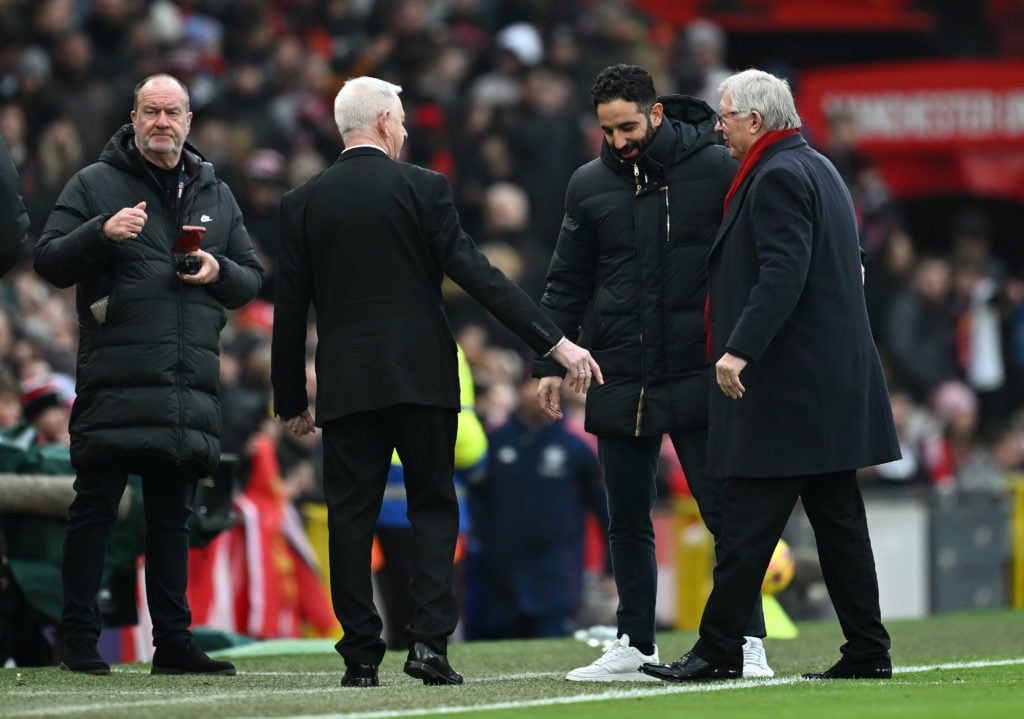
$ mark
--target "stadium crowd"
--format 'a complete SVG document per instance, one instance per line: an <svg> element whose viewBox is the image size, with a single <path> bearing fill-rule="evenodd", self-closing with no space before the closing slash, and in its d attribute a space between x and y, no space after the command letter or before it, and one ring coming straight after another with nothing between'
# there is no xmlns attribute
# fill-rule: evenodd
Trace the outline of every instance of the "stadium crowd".
<svg viewBox="0 0 1024 719"><path fill-rule="evenodd" d="M402 85L409 133L404 159L442 172L451 180L464 227L497 265L538 300L562 217L564 191L574 169L597 155L602 137L586 95L597 71L615 62L635 63L651 69L660 92L700 95L717 108L717 82L727 71L724 33L700 19L678 32L623 0L179 0L0 0L0 129L19 171L31 222L23 260L0 284L0 430L33 424L41 442L67 443L66 412L73 398L77 334L73 291L56 290L32 272L31 249L67 179L97 156L127 115L136 81L152 72L168 71L188 83L195 118L189 139L233 189L266 272L260 299L233 313L222 336L223 451L245 457L272 441L280 467L280 493L297 506L321 501L317 435L298 439L270 421L269 354L279 195L332 163L341 149L331 105L346 78L370 74ZM842 171L859 213L866 272L865 292L875 337L887 369L904 459L864 471L865 487L916 492L1005 491L1007 473L1024 468L1024 278L993 250L991 220L980 209L959 215L946 238L914 238L900 206L871 162L857 151L853 119L836 115L825 152ZM449 317L472 371L478 416L490 432L516 414L531 352L453 285L446 294ZM677 466L665 462L664 495L686 491ZM581 406L568 402L571 427L581 427Z"/></svg>

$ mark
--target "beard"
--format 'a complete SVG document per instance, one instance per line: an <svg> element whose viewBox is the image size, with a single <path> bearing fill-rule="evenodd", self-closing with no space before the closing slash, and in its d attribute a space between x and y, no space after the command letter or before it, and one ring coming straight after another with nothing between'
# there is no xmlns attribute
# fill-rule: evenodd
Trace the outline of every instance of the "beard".
<svg viewBox="0 0 1024 719"><path fill-rule="evenodd" d="M628 141L619 153L621 155L627 155L636 151L636 156L642 154L652 141L657 129L652 124L649 117L647 119L647 126L643 137L636 141Z"/></svg>

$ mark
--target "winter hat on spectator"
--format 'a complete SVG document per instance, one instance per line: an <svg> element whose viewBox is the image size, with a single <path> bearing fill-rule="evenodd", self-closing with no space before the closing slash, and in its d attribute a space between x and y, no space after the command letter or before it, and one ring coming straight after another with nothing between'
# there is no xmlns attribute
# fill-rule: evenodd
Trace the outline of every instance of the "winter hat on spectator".
<svg viewBox="0 0 1024 719"><path fill-rule="evenodd" d="M21 383L21 401L23 418L29 422L34 422L46 409L63 406L64 401L57 383L50 375L40 375L28 378Z"/></svg>

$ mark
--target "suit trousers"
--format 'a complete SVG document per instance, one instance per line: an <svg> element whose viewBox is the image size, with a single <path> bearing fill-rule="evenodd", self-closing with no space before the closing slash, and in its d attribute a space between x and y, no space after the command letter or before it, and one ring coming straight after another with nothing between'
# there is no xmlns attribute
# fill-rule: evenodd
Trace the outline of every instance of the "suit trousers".
<svg viewBox="0 0 1024 719"><path fill-rule="evenodd" d="M381 507L393 449L398 451L404 470L411 534L411 580L408 588L413 604L408 641L423 641L440 653L446 652L447 638L457 627L459 615L453 585L453 559L458 536L459 512L454 483L454 450L457 427L457 410L410 404L404 404L350 415L327 422L324 427L324 492L328 510L330 578L333 608L345 634L335 647L347 664L380 664L387 647L381 637L383 624L372 597L371 553L375 525Z"/></svg>
<svg viewBox="0 0 1024 719"><path fill-rule="evenodd" d="M759 604L760 585L775 547L799 498L815 533L822 574L846 640L840 652L853 661L869 661L889 656L890 638L881 621L877 578L864 505L854 470L822 474L775 478L724 478L720 505L723 512L720 550L714 572L714 586L702 616L699 639L693 653L712 664L739 669L742 665L743 628L753 604Z"/></svg>
<svg viewBox="0 0 1024 719"><path fill-rule="evenodd" d="M148 607L152 618L154 647L171 646L187 641L190 636L191 615L186 596L190 539L189 526L197 484L196 468L167 461L150 461L140 473L145 517L145 581ZM101 587L108 541L130 470L123 466L105 465L79 469L74 484L76 495L70 507L64 535L62 568L64 600L60 627L64 638L95 642L101 630L102 620L96 597Z"/></svg>
<svg viewBox="0 0 1024 719"><path fill-rule="evenodd" d="M657 589L657 568L654 530L651 513L656 497L655 481L662 441L662 435L643 437L598 437L599 457L604 474L610 518L609 533L610 554L619 598L617 621L619 634L628 634L634 642L655 643L655 613ZM719 549L718 536L721 524L720 483L709 479L706 471L707 455L707 430L687 431L677 430L669 435L705 524L716 539L716 560ZM765 637L763 612L759 601L744 628L745 635Z"/></svg>

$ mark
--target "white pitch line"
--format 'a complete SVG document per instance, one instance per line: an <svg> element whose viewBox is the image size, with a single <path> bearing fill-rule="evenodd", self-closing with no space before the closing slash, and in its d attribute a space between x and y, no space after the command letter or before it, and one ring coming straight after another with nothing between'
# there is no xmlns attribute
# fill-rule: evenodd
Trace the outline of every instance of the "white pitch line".
<svg viewBox="0 0 1024 719"><path fill-rule="evenodd" d="M697 693L747 689L756 687L783 686L806 682L799 675L769 679L740 679L730 681L686 684L654 683L630 689L616 689L595 694L567 696L469 706L444 706L419 709L376 711L370 712L282 716L275 719L396 719L400 717L412 717L563 705L671 694ZM128 700L132 693L123 690L115 693L124 698L117 702L102 704L84 704L26 710L18 713L23 716L46 717L113 709L136 708L165 704L166 696L138 701ZM988 660L894 667L894 674L922 673L927 671L1019 665L1024 664L1024 657L1004 660ZM225 692L198 696L176 696L176 703L204 703L236 699L247 694L241 692ZM473 683L556 676L562 673L545 672L511 675L494 675L472 679ZM280 696L324 691L323 687L295 689L261 689L248 696ZM326 672L242 672L242 675L307 676ZM244 718L237 719L265 719L261 717ZM45 692L29 692L39 695Z"/></svg>

